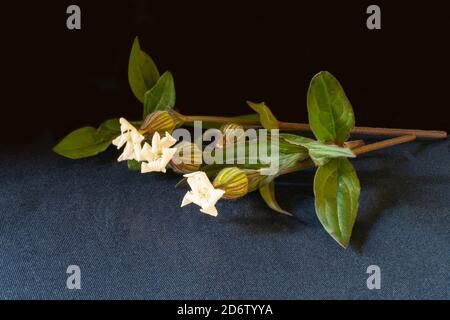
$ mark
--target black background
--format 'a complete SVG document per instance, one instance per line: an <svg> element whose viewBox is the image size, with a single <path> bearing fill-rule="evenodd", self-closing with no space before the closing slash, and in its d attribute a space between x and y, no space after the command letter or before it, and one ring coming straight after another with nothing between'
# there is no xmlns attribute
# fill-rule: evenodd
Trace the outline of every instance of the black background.
<svg viewBox="0 0 450 320"><path fill-rule="evenodd" d="M306 95L309 81L317 71L328 70L341 81L354 107L357 125L447 130L450 122L447 115L449 86L449 12L442 1L264 1L76 1L27 1L1 5L2 61L2 90L1 117L3 129L14 134L1 135L5 143L28 144L48 134L56 141L72 130L85 125L96 125L108 118L122 116L131 119L139 119L142 107L129 88L127 77L128 57L133 39L138 34L143 49L151 55L161 71L171 70L175 78L178 108L185 114L201 114L232 115L250 113L245 100L265 101L281 121L307 122ZM82 31L71 31L66 28L66 7L71 4L80 5L82 13ZM366 28L366 7L377 3L382 9L382 30L371 31Z"/></svg>

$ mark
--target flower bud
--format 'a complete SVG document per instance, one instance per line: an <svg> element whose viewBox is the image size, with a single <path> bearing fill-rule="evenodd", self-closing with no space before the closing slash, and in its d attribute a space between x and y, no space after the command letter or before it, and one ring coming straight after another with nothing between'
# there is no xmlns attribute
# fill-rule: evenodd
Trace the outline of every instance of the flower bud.
<svg viewBox="0 0 450 320"><path fill-rule="evenodd" d="M228 145L232 144L236 144L240 142L245 141L245 131L243 127L237 124L231 123L230 124L226 124L221 127L220 130L223 134L222 141L220 141L219 140L218 147L225 147Z"/></svg>
<svg viewBox="0 0 450 320"><path fill-rule="evenodd" d="M248 180L247 176L245 172L236 167L226 168L221 170L216 177L213 183L214 188L224 190L225 192L223 198L228 199L236 199L242 197L248 193Z"/></svg>
<svg viewBox="0 0 450 320"><path fill-rule="evenodd" d="M194 172L198 171L202 163L202 153L196 144L187 142L188 141L183 141L174 146L177 150L172 159L169 165L174 171L178 173L185 174Z"/></svg>
<svg viewBox="0 0 450 320"><path fill-rule="evenodd" d="M156 132L163 134L167 132L171 133L178 125L178 121L176 117L172 113L165 111L156 111L149 114L145 119L140 128L140 132L145 134L152 135Z"/></svg>

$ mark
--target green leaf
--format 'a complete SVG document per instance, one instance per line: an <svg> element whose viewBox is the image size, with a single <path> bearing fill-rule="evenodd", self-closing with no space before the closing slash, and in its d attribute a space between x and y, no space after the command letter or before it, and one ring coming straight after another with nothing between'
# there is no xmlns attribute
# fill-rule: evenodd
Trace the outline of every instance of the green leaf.
<svg viewBox="0 0 450 320"><path fill-rule="evenodd" d="M345 148L335 145L325 144L319 141L315 141L304 145L309 150L309 155L313 161L317 166L322 166L328 163L332 159L341 157L345 157L352 158L357 157L353 153L350 148Z"/></svg>
<svg viewBox="0 0 450 320"><path fill-rule="evenodd" d="M328 163L332 159L342 157L352 158L356 157L351 150L352 149L342 147L332 144L326 144L322 142L318 141L313 141L308 143L302 144L308 151L310 157L317 166L322 166Z"/></svg>
<svg viewBox="0 0 450 320"><path fill-rule="evenodd" d="M275 194L274 181L272 180L271 182L267 184L260 187L259 190L262 197L266 204L273 210L279 213L284 214L289 216L293 216L292 214L282 209L279 205L275 198Z"/></svg>
<svg viewBox="0 0 450 320"><path fill-rule="evenodd" d="M277 129L279 128L278 123L278 121L272 113L269 107L265 105L265 103L264 102L260 103L256 103L248 101L247 102L247 103L253 110L259 114L260 120L261 123L264 128L269 130L272 129Z"/></svg>
<svg viewBox="0 0 450 320"><path fill-rule="evenodd" d="M140 171L141 169L141 163L135 160L129 160L127 161L128 169L131 171Z"/></svg>
<svg viewBox="0 0 450 320"><path fill-rule="evenodd" d="M156 83L160 77L159 72L155 64L151 58L145 52L141 50L139 42L138 37L136 37L133 44L129 60L128 74L129 82L131 88L133 92L139 101L144 102L144 97L146 92L152 88Z"/></svg>
<svg viewBox="0 0 450 320"><path fill-rule="evenodd" d="M271 182L277 177L291 172L298 171L298 167L304 160L308 158L307 150L305 153L287 154L280 154L279 159L278 167L275 171L273 166L274 164L272 161L271 164L272 168L269 167L261 168L260 171L261 174L267 176L263 179L262 179L259 185L263 186Z"/></svg>
<svg viewBox="0 0 450 320"><path fill-rule="evenodd" d="M321 141L331 141L340 144L344 143L349 138L350 132L354 127L355 121L352 107L343 89L337 79L328 72L324 71L317 74L312 80L308 91L307 102L309 121L312 130L317 139Z"/></svg>
<svg viewBox="0 0 450 320"><path fill-rule="evenodd" d="M291 153L287 150L293 150L296 153L301 153L305 155L306 159L309 155L308 149L304 146L305 144L313 142L314 140L304 137L292 134L289 134L283 133L279 135L280 141L280 151L282 150L286 150L284 153ZM286 144L291 146L295 146L296 149L292 149L285 146Z"/></svg>
<svg viewBox="0 0 450 320"><path fill-rule="evenodd" d="M93 156L107 149L111 142L111 137L100 134L98 130L92 127L84 127L74 131L67 136L53 148L53 151L65 157L72 159L78 159Z"/></svg>
<svg viewBox="0 0 450 320"><path fill-rule="evenodd" d="M316 173L314 183L314 188L316 213L325 230L344 248L348 246L352 232L358 209L359 202L360 188L359 180L355 171L348 159L344 158L332 159L327 165L319 167Z"/></svg>
<svg viewBox="0 0 450 320"><path fill-rule="evenodd" d="M241 119L255 121L260 121L260 117L259 114L246 114L248 115L243 115L234 117L230 119L230 123L234 122L233 118L234 119L238 120ZM218 129L222 127L223 123L218 122L206 121L202 121L202 128L207 129L215 128ZM190 126L193 126L195 122L186 122L182 125Z"/></svg>
<svg viewBox="0 0 450 320"><path fill-rule="evenodd" d="M306 158L308 157L308 153L307 149L302 146L289 143L287 143L281 139L279 141L279 151L280 153L289 154L296 154L300 153L305 155L305 159Z"/></svg>
<svg viewBox="0 0 450 320"><path fill-rule="evenodd" d="M294 145L303 147L308 150L308 154L316 165L319 166L324 165L329 162L332 158L344 157L354 158L355 156L351 150L351 149L342 147L334 144L327 144L319 141L315 141L311 139L305 137L299 136L292 134L281 134L280 136L281 140L283 140Z"/></svg>
<svg viewBox="0 0 450 320"><path fill-rule="evenodd" d="M305 153L299 152L300 153L292 154L280 154L279 161L279 169L280 171L284 171L291 168L291 167L296 165L297 163L303 161L309 156Z"/></svg>
<svg viewBox="0 0 450 320"><path fill-rule="evenodd" d="M98 129L91 127L84 127L74 131L67 136L53 148L53 151L65 157L73 159L78 159L93 156L107 149L113 139L121 134L119 119L109 119L101 124Z"/></svg>
<svg viewBox="0 0 450 320"><path fill-rule="evenodd" d="M280 136L280 140L283 140L291 144L299 146L302 146L307 143L313 142L315 140L306 137L300 136L293 134L286 133L282 133L278 136Z"/></svg>
<svg viewBox="0 0 450 320"><path fill-rule="evenodd" d="M155 111L167 111L173 108L175 104L175 97L176 99L174 81L172 75L169 71L166 71L159 79L153 88L145 93L144 104L144 119L149 114Z"/></svg>
<svg viewBox="0 0 450 320"><path fill-rule="evenodd" d="M105 137L106 138L110 138L111 140L121 134L120 125L119 119L116 118L107 120L100 125L98 129L99 133Z"/></svg>

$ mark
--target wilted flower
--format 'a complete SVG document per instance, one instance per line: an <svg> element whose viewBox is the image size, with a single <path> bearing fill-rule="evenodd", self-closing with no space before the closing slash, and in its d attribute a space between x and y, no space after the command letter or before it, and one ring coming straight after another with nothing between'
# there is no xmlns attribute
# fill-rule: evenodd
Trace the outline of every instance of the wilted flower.
<svg viewBox="0 0 450 320"><path fill-rule="evenodd" d="M120 117L121 131L121 135L112 141L113 145L117 146L117 150L118 149L122 148L124 144L126 144L125 148L123 152L118 159L118 161L131 160L135 160L140 161L141 147L141 143L145 137L138 132L138 130L125 119Z"/></svg>
<svg viewBox="0 0 450 320"><path fill-rule="evenodd" d="M217 216L218 213L215 205L220 198L224 195L225 191L220 189L215 189L214 187L208 178L205 172L198 171L200 172L196 172L184 175L187 179L187 181L192 190L192 191L187 192L182 202L181 207L182 207L191 203L194 203L201 207L200 211L206 214L213 216Z"/></svg>
<svg viewBox="0 0 450 320"><path fill-rule="evenodd" d="M214 180L213 185L215 188L219 188L225 191L223 198L228 199L236 199L242 197L248 193L249 186L249 182L247 176L245 172L236 167L232 167L230 168L226 168L221 170L218 174Z"/></svg>
<svg viewBox="0 0 450 320"><path fill-rule="evenodd" d="M148 143L144 143L140 154L142 163L141 166L141 173L156 172L166 172L166 167L170 160L171 160L177 149L175 148L169 148L176 143L176 139L173 138L170 134L166 132L166 136L161 139L159 133L157 132L153 135L151 147Z"/></svg>

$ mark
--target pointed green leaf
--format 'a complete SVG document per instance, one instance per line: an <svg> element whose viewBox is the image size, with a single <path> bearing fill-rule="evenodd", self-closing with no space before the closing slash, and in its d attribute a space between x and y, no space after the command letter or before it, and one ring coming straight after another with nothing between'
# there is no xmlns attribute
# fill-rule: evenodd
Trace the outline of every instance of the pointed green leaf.
<svg viewBox="0 0 450 320"><path fill-rule="evenodd" d="M293 216L292 214L282 209L279 205L275 198L275 194L274 181L272 180L271 182L263 186L261 186L259 190L262 197L266 204L273 210L278 212L279 213L284 214L289 216Z"/></svg>
<svg viewBox="0 0 450 320"><path fill-rule="evenodd" d="M315 141L304 145L308 149L309 155L313 161L317 166L321 166L326 164L332 159L342 157L352 158L356 157L351 150L351 149L338 146L334 145L325 144L319 141Z"/></svg>
<svg viewBox="0 0 450 320"><path fill-rule="evenodd" d="M265 105L265 103L264 102L260 103L256 103L248 101L247 102L247 103L253 110L259 114L259 118L261 123L264 128L269 130L272 129L277 129L279 128L278 123L278 121L272 113L269 107Z"/></svg>
<svg viewBox="0 0 450 320"><path fill-rule="evenodd" d="M314 182L314 188L316 213L325 230L344 248L348 246L359 206L360 184L355 170L347 158L338 158L331 161L317 170Z"/></svg>
<svg viewBox="0 0 450 320"><path fill-rule="evenodd" d="M280 135L280 139L285 141L294 145L301 146L308 150L309 156L317 166L325 165L330 159L341 157L345 157L354 158L355 156L351 150L351 149L342 147L334 144L327 144L320 141L315 141L311 139L305 137L299 136L292 134L284 134L284 133Z"/></svg>
<svg viewBox="0 0 450 320"><path fill-rule="evenodd" d="M344 143L348 138L351 130L353 129L355 121L352 107L342 87L335 77L328 72L324 71L317 74L312 80L308 91L307 102L309 121L312 130L317 139L321 141L331 141L340 144Z"/></svg>
<svg viewBox="0 0 450 320"><path fill-rule="evenodd" d="M69 134L53 148L53 151L65 157L73 159L78 159L93 156L107 149L113 139L119 135L120 135L120 125L118 119L109 119L100 125L98 129L91 127L84 127L76 130Z"/></svg>
<svg viewBox="0 0 450 320"><path fill-rule="evenodd" d="M131 88L137 99L143 103L144 99L145 93L149 90L155 85L159 78L159 72L155 64L151 58L145 52L141 50L139 42L138 37L136 37L133 44L129 60L128 74L129 82Z"/></svg>
<svg viewBox="0 0 450 320"><path fill-rule="evenodd" d="M146 92L144 100L144 119L149 114L155 111L167 111L173 108L175 104L175 90L174 81L171 73L168 71L162 75L153 88Z"/></svg>
<svg viewBox="0 0 450 320"><path fill-rule="evenodd" d="M105 137L106 138L111 138L111 140L121 134L120 128L120 124L119 119L115 118L107 120L100 125L98 129L99 133Z"/></svg>
<svg viewBox="0 0 450 320"><path fill-rule="evenodd" d="M78 159L93 156L107 149L111 143L111 139L100 134L97 129L90 127L84 127L74 131L68 135L60 142L53 148L53 151L65 157L72 159Z"/></svg>
<svg viewBox="0 0 450 320"><path fill-rule="evenodd" d="M283 140L291 144L299 146L303 146L305 143L309 143L314 141L315 140L306 137L300 136L293 134L286 133L282 133L278 136L280 136L280 140Z"/></svg>

